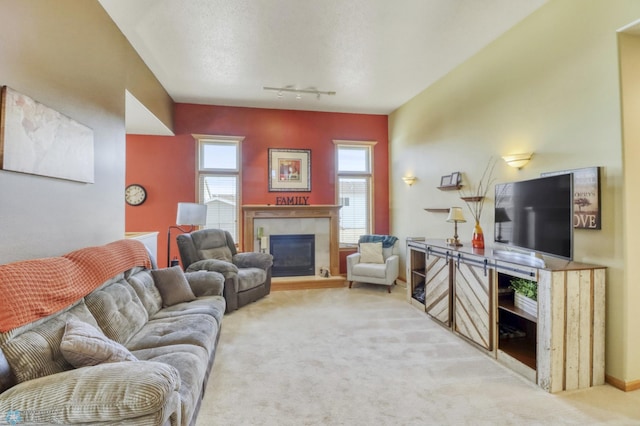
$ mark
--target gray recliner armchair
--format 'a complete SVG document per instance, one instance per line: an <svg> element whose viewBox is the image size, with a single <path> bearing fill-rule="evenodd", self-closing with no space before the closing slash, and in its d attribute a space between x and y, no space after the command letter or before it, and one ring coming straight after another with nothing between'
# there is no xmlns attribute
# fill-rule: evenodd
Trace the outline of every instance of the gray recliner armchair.
<svg viewBox="0 0 640 426"><path fill-rule="evenodd" d="M218 229L205 229L186 234L178 235L177 242L182 264L185 271L190 272L202 270L215 271L221 273L225 277L224 294L226 301L226 312L231 312L247 304L255 301L269 294L271 286L271 270L274 258L270 254L253 252L238 253L230 232Z"/></svg>

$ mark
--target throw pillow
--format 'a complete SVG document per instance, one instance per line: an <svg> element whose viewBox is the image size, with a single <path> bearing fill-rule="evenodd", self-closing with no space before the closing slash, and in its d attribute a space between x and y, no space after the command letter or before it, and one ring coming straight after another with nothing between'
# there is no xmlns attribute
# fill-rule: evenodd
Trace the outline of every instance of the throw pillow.
<svg viewBox="0 0 640 426"><path fill-rule="evenodd" d="M154 281L154 283L161 295L164 308L178 303L192 301L196 298L187 280L185 275L180 266L175 266L170 268L151 270Z"/></svg>
<svg viewBox="0 0 640 426"><path fill-rule="evenodd" d="M101 331L89 324L76 319L70 318L66 324L64 333L60 345L60 349L63 356L70 364L76 368L114 362L129 361L137 361L137 358L126 348L122 345L106 337Z"/></svg>
<svg viewBox="0 0 640 426"><path fill-rule="evenodd" d="M360 243L360 263L384 263L384 260L382 250L382 242L377 242L375 243Z"/></svg>

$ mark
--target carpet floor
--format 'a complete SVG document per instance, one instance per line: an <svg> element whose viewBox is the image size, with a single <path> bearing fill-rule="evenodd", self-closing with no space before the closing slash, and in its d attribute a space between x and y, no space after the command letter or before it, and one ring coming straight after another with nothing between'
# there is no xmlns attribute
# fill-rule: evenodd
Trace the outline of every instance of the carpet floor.
<svg viewBox="0 0 640 426"><path fill-rule="evenodd" d="M390 295L383 286L355 284L353 288L272 292L269 296L224 317L218 351L196 426L236 425L640 425L640 392L623 392L607 385L584 390L554 394L547 393L436 323L406 301L404 288L398 284Z"/></svg>

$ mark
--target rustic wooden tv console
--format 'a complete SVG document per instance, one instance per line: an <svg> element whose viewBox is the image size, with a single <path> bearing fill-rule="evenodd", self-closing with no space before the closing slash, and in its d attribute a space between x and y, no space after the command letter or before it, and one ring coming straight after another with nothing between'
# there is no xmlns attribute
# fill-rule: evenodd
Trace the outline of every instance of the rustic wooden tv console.
<svg viewBox="0 0 640 426"><path fill-rule="evenodd" d="M470 243L460 247L448 246L445 241L407 238L407 296L410 303L427 313L432 319L473 344L495 359L534 382L546 391L554 392L584 388L604 384L605 306L605 267L591 265L545 257L544 264L538 259L487 248L483 250L472 249ZM537 283L537 316L515 307L513 292L509 289L511 278L523 278ZM424 285L424 300L422 296L421 285Z"/></svg>

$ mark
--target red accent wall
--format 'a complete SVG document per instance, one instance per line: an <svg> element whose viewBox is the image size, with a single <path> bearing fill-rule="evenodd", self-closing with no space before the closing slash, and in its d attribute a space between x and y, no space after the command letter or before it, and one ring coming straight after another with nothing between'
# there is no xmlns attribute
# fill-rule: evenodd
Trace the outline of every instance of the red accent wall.
<svg viewBox="0 0 640 426"><path fill-rule="evenodd" d="M335 204L335 152L333 139L378 141L374 149L375 214L374 232L384 234L389 232L388 139L388 117L383 115L350 114L182 104L176 104L174 117L175 137L127 135L127 147L126 184L139 183L147 189L148 196L145 203L137 207L125 206L126 232L158 231L158 266L166 266L168 226L175 225L177 202L192 202L196 201L196 143L191 134L243 136L242 149L242 204L275 204L276 196L309 196L309 204ZM268 192L268 148L311 149L311 192ZM175 239L177 231L172 230L171 258L178 255Z"/></svg>

